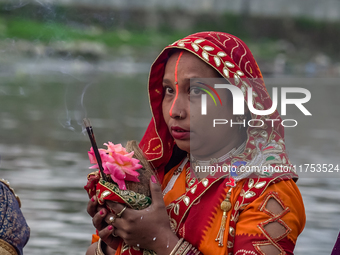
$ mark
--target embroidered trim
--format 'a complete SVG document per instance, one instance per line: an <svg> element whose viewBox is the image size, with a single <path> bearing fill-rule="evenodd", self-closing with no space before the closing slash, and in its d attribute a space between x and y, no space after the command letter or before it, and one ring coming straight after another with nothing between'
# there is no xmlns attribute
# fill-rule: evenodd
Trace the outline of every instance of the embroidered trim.
<svg viewBox="0 0 340 255"><path fill-rule="evenodd" d="M178 169L182 169L176 174L174 174L170 180L167 185L164 189L162 193L163 194L163 198L170 190L172 190L173 187L176 181L180 175L185 166L188 161L188 157L187 159L186 157L178 168Z"/></svg>
<svg viewBox="0 0 340 255"><path fill-rule="evenodd" d="M12 187L10 187L10 185L9 181L8 181L4 179L0 179L0 183L1 182L7 186L13 194L18 202L19 204L19 208L21 208L21 202L19 196L17 195Z"/></svg>
<svg viewBox="0 0 340 255"><path fill-rule="evenodd" d="M0 254L5 255L18 255L18 254L15 248L11 245L5 241L1 239L0 240Z"/></svg>
<svg viewBox="0 0 340 255"><path fill-rule="evenodd" d="M264 255L266 254L262 251L261 246L268 245L272 245L276 247L280 252L280 255L285 255L286 253L283 249L277 242L284 238L292 231L286 223L282 220L283 216L287 214L290 210L289 207L286 207L283 202L279 197L278 193L276 192L271 192L266 195L266 196L264 200L260 206L259 205L259 210L266 213L267 214L272 217L267 220L258 224L258 227L262 232L268 240L264 241L253 242L254 247L260 254ZM273 237L266 231L264 227L269 224L274 222L277 222L285 228L285 232L281 235L277 237ZM276 202L282 207L282 211L276 215L267 208L266 207L268 202L271 198L275 199Z"/></svg>
<svg viewBox="0 0 340 255"><path fill-rule="evenodd" d="M237 255L240 253L242 253L239 255L244 255L248 254L257 255L254 251L252 251L241 249L242 250L239 250L234 254Z"/></svg>
<svg viewBox="0 0 340 255"><path fill-rule="evenodd" d="M262 178L258 177L257 179L253 178L248 179L244 182L243 187L237 200L233 205L233 207L230 218L229 225L229 229L231 228L236 229L236 224L238 220L240 214L246 206L262 195L269 185L281 180L281 176L273 179L269 178ZM235 236L228 234L228 243L234 244ZM234 249L228 249L228 252L232 252ZM236 255L238 251L234 254Z"/></svg>

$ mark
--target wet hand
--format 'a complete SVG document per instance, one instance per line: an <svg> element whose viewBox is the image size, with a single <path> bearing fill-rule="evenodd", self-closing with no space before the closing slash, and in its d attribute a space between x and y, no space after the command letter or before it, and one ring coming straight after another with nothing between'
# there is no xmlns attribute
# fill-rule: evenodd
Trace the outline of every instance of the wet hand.
<svg viewBox="0 0 340 255"><path fill-rule="evenodd" d="M126 207L122 204L110 202L109 207L117 214L121 213L120 217L117 217L112 224L115 228L114 233L122 238L127 245L134 246L155 251L158 255L169 254L179 239L173 232L170 227L170 223L163 199L161 188L159 184L150 181L150 187L152 199L152 204L147 208L143 210L134 210L129 208L123 209Z"/></svg>
<svg viewBox="0 0 340 255"><path fill-rule="evenodd" d="M88 203L87 210L88 214L92 217L93 224L94 226L98 231L99 236L107 245L115 250L117 249L121 239L119 236L115 237L112 235L114 230L113 226L111 224L112 218L110 217L114 217L114 214L110 213L104 206L99 205L96 196L93 196Z"/></svg>

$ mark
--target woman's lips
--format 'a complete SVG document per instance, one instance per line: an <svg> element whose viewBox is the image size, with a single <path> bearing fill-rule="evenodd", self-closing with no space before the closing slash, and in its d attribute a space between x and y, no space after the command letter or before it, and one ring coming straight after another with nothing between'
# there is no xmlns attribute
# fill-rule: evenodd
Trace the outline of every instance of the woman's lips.
<svg viewBox="0 0 340 255"><path fill-rule="evenodd" d="M174 127L171 127L171 135L172 135L174 139L181 140L189 139L190 137L190 131L184 129L176 126L172 126Z"/></svg>

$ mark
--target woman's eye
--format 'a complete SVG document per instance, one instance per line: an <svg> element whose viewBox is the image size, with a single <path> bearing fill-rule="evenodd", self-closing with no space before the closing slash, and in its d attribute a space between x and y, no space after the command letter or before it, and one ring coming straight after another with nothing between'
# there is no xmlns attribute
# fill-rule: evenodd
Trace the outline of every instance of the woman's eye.
<svg viewBox="0 0 340 255"><path fill-rule="evenodd" d="M200 95L205 92L201 89L196 87L192 87L190 90L190 95L195 96Z"/></svg>
<svg viewBox="0 0 340 255"><path fill-rule="evenodd" d="M165 86L164 89L165 93L168 94L173 94L174 92L174 91L171 87L167 86Z"/></svg>

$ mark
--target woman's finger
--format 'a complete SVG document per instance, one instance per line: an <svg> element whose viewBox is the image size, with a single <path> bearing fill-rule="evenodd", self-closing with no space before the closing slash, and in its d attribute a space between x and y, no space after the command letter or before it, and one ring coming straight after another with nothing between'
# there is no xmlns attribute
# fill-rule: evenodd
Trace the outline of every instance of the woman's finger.
<svg viewBox="0 0 340 255"><path fill-rule="evenodd" d="M105 220L104 218L105 222L109 225L112 225L114 223L117 218L117 217L116 215L112 213L108 213L105 218Z"/></svg>
<svg viewBox="0 0 340 255"><path fill-rule="evenodd" d="M99 231L100 231L106 227L107 225L105 221L105 219L107 215L108 214L107 209L103 208L101 210L94 215L92 220L93 222L94 227Z"/></svg>
<svg viewBox="0 0 340 255"><path fill-rule="evenodd" d="M87 210L88 214L92 217L94 217L94 216L97 212L97 208L98 204L96 196L93 196L89 201L87 206Z"/></svg>
<svg viewBox="0 0 340 255"><path fill-rule="evenodd" d="M161 186L156 182L155 178L151 178L150 181L150 188L152 200L152 204L156 206L164 206L163 194L162 193Z"/></svg>
<svg viewBox="0 0 340 255"><path fill-rule="evenodd" d="M123 215L130 209L128 208L124 209L126 206L122 204L115 202L111 202L107 201L106 204L107 202L109 206L115 213L116 217L123 217Z"/></svg>
<svg viewBox="0 0 340 255"><path fill-rule="evenodd" d="M104 228L100 231L98 231L98 234L99 236L102 240L104 242L107 244L109 244L113 242L114 240L114 236L112 234L114 230L114 227L111 225L110 225L105 228Z"/></svg>
<svg viewBox="0 0 340 255"><path fill-rule="evenodd" d="M105 228L104 228L100 231L98 231L98 234L102 241L104 242L112 248L115 249L117 249L119 244L121 240L121 238L117 236L118 237L113 236L114 233L115 235L116 235L114 227L111 225L110 225Z"/></svg>

